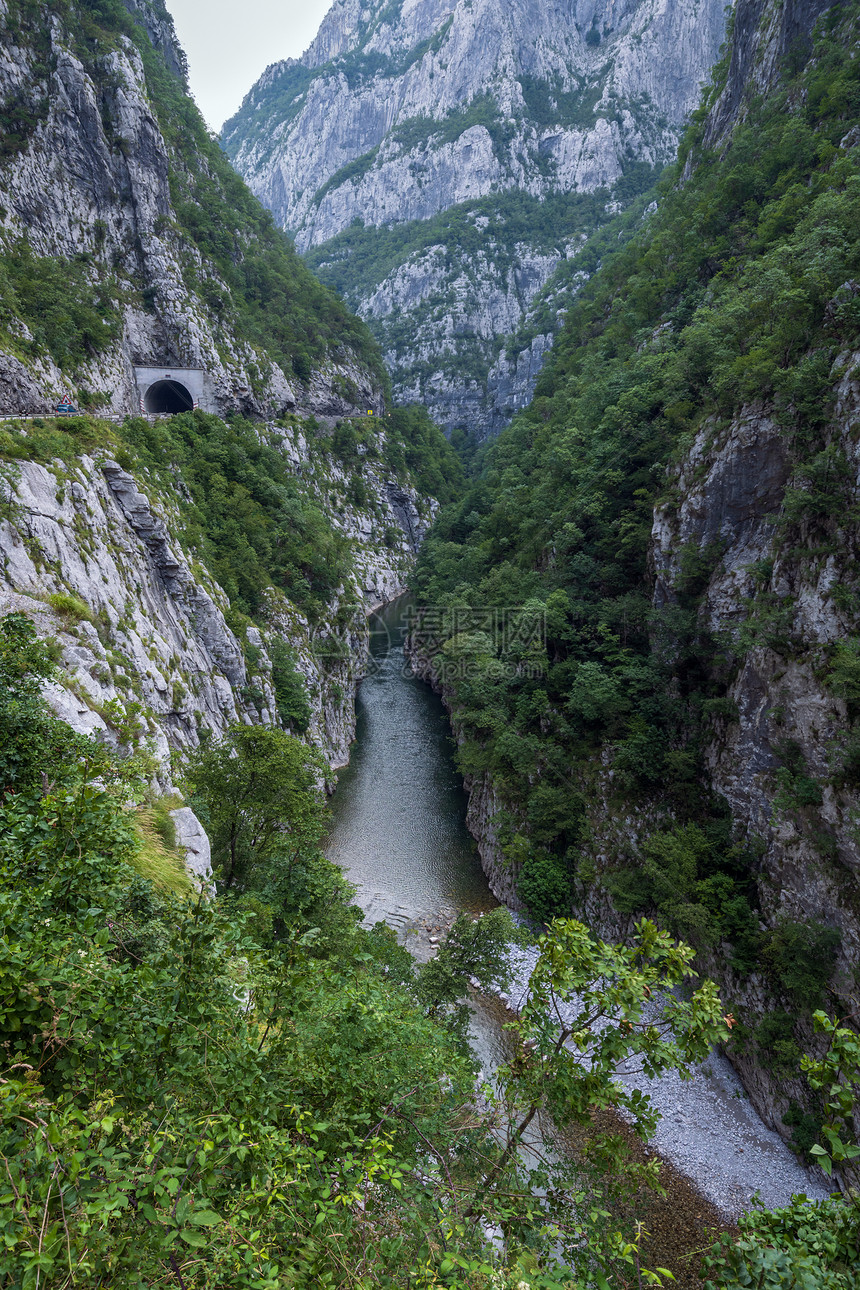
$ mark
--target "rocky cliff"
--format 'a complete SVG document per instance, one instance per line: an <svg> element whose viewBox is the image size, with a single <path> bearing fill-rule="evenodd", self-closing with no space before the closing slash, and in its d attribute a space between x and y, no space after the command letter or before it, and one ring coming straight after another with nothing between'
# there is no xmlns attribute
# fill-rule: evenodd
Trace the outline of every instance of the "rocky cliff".
<svg viewBox="0 0 860 1290"><path fill-rule="evenodd" d="M329 416L381 408L383 374L375 347L363 327L309 273L234 175L187 93L184 56L175 39L172 21L159 0L131 0L97 5L71 0L45 8L26 0L0 2L0 276L0 412L32 414L49 410L61 399L119 414L139 411L140 393L135 366L201 369L204 405L212 412L275 416L299 407Z"/></svg>
<svg viewBox="0 0 860 1290"><path fill-rule="evenodd" d="M267 589L264 610L254 621L236 612L188 533L190 494L179 468L164 476L128 460L129 470L115 460L129 454L120 437L104 447L81 452L62 427L52 435L51 449L67 448L63 458L27 460L27 439L39 446L45 423L5 431L3 445L4 516L0 528L0 612L24 611L61 646L60 675L48 693L54 710L75 729L94 734L123 750L148 749L153 757L152 772L163 788L170 784L172 752L196 746L206 731L217 738L234 721L271 724L290 720L279 703L279 674L285 674L306 704L306 719L299 724L334 767L345 763L354 730L354 694L367 656L367 612L400 592L434 507L408 483L369 461L345 466L332 458L307 424L295 420L251 431L277 447L300 482L301 495L320 508L350 548L346 574L322 617L310 615L274 585Z"/></svg>
<svg viewBox="0 0 860 1290"><path fill-rule="evenodd" d="M425 0L421 3L337 0L304 57L271 65L223 130L224 143L238 170L320 272L364 317L380 340L398 393L422 399L439 422L486 434L526 402L570 291L558 291L543 301L541 329L529 315L536 298L594 228L627 203L674 154L681 128L714 64L724 32L723 5L712 0L631 0L620 4L570 0L547 4L524 0L503 7L488 0ZM529 333L512 354L505 347L524 320Z"/></svg>
<svg viewBox="0 0 860 1290"><path fill-rule="evenodd" d="M751 98L758 93L768 93L778 81L786 61L800 66L810 54L813 25L823 13L833 7L831 0L790 0L778 6L763 0L745 1L736 5L733 13L730 55L718 97L709 110L704 141L709 145L725 143L736 123L743 118Z"/></svg>

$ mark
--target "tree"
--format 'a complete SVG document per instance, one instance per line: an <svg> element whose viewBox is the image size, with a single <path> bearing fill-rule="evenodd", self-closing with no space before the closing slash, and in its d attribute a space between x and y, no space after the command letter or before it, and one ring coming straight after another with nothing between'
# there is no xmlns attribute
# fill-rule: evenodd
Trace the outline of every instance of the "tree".
<svg viewBox="0 0 860 1290"><path fill-rule="evenodd" d="M599 1230L599 1223L583 1212L582 1176L568 1160L544 1156L539 1168L528 1170L528 1153L541 1159L543 1148L552 1147L552 1132L528 1140L529 1129L545 1110L555 1126L589 1125L596 1111L622 1112L643 1140L652 1134L659 1116L646 1091L624 1087L615 1074L622 1062L629 1071L632 1058L647 1081L672 1068L686 1079L718 1040L727 1038L732 1018L724 1018L715 984L707 980L686 999L673 992L695 975L690 965L695 953L647 920L639 922L632 945L613 945L597 940L582 922L557 918L539 941L539 959L530 977L528 998L517 1020L510 1025L517 1046L513 1060L501 1068L500 1112L508 1126L498 1139L498 1151L478 1183L466 1215L489 1215L502 1222L513 1243L526 1213L534 1224L530 1204L524 1204L519 1215L505 1200L521 1186L521 1201L539 1189L546 1195L545 1216L552 1242L561 1247L570 1266L586 1269L636 1257L634 1245L614 1233ZM642 1167L631 1164L620 1136L596 1134L590 1151L600 1167L619 1163L631 1184L657 1182L657 1163Z"/></svg>
<svg viewBox="0 0 860 1290"><path fill-rule="evenodd" d="M510 951L513 945L525 946L532 938L526 929L518 927L507 908L499 907L485 916L474 919L464 912L458 916L435 957L422 968L419 979L419 995L431 1015L453 1007L464 995L472 978L484 992L505 992L510 988L513 972ZM466 1020L465 1013L457 1009L454 1014L454 1022Z"/></svg>
<svg viewBox="0 0 860 1290"><path fill-rule="evenodd" d="M756 1209L740 1218L741 1240L723 1238L713 1249L706 1265L715 1280L707 1282L708 1290L739 1290L750 1286L766 1290L854 1290L860 1258L860 1194L851 1187L842 1195L835 1194L828 1200L811 1202L804 1196L794 1196L790 1205L773 1211ZM811 1086L821 1097L825 1111L821 1131L824 1142L812 1146L811 1153L829 1177L835 1165L848 1170L860 1154L854 1117L860 1094L860 1037L855 1030L817 1010L814 1015L815 1030L829 1037L827 1052L819 1058L804 1055L801 1064Z"/></svg>
<svg viewBox="0 0 860 1290"><path fill-rule="evenodd" d="M327 767L321 755L290 734L275 728L234 723L219 742L200 747L186 762L186 776L193 786L194 802L200 801L210 832L215 856L225 888L258 886L267 870L269 887L275 876L271 870L289 870L303 856L315 852L328 817L320 786Z"/></svg>
<svg viewBox="0 0 860 1290"><path fill-rule="evenodd" d="M50 645L38 637L33 622L24 613L9 613L0 620L0 788L21 788L67 781L82 761L98 761L96 774L106 773L107 765L104 752L94 740L78 735L65 723L56 720L48 710L42 695L43 685L54 676L55 666Z"/></svg>

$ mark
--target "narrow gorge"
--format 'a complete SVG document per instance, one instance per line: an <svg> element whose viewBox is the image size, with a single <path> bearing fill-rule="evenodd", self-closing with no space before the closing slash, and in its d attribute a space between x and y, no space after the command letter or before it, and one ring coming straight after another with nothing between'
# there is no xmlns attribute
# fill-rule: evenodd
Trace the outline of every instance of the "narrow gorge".
<svg viewBox="0 0 860 1290"><path fill-rule="evenodd" d="M860 26L857 0L738 0L730 14L713 1L335 0L304 57L271 64L216 140L193 103L186 59L161 0L0 0L0 1188L4 1217L0 1283L9 1290L217 1290L619 1290L675 1282L684 1290L856 1290L859 1257L860 693L857 574L860 396Z"/></svg>

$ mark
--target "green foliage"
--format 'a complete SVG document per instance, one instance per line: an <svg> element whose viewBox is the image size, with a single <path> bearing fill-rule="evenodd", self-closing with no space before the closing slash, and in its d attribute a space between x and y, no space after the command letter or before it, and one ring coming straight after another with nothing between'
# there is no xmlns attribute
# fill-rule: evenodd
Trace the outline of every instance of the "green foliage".
<svg viewBox="0 0 860 1290"><path fill-rule="evenodd" d="M385 420L385 460L391 469L401 473L404 467L408 470L420 494L436 498L443 503L453 501L462 495L464 484L463 468L457 453L421 404L404 407L393 407Z"/></svg>
<svg viewBox="0 0 860 1290"><path fill-rule="evenodd" d="M767 946L760 931L756 847L737 847L729 833L726 805L707 792L703 753L717 721L738 716L727 693L741 655L763 647L793 659L801 650L796 599L771 587L773 564L758 568L744 623L714 640L699 609L722 555L719 543L685 544L655 591L649 551L655 507L671 519L681 500L672 465L684 460L697 434L716 451L730 419L749 406L764 407L780 426L791 473L782 515L772 514L775 555L835 544L851 502L845 456L829 443L828 418L843 367L833 362L860 340L856 294L844 285L860 276L860 154L840 143L860 113L860 65L854 56L857 5L832 9L804 66L791 65L779 87L754 102L718 154L703 147L704 108L691 125L678 165L657 186L658 209L643 220L628 215L593 234L576 265L592 275L576 295L538 383L534 401L490 447L461 503L444 511L420 554L414 589L433 626L422 645L452 706L463 771L490 777L505 817L524 838L530 866L572 883L588 831L544 820L538 796L547 789L587 803L589 815L629 820L647 809L657 823L644 831L641 858L613 857L598 875L626 913L648 910L699 948L714 950L728 941L731 965L744 973L766 964L774 985L800 1007L814 1006L828 978L835 950L832 936L808 927L798 938L793 966L780 929ZM526 667L501 644L504 631L455 634L455 618L471 611L496 625L514 606L543 605L546 641ZM773 807L799 813L798 827L813 827L824 789L786 742L773 786ZM829 685L853 703L852 646L839 646L827 658ZM853 734L843 742L833 781L853 784L858 762ZM528 85L550 111L550 88ZM533 900L552 885L538 875ZM357 230L355 251L371 240Z"/></svg>
<svg viewBox="0 0 860 1290"><path fill-rule="evenodd" d="M61 592L48 595L47 602L60 616L73 623L84 621L92 621L93 615L89 607L81 598L70 593Z"/></svg>
<svg viewBox="0 0 860 1290"><path fill-rule="evenodd" d="M706 1267L713 1279L705 1283L709 1290L855 1290L857 1261L860 1257L860 1210L855 1202L838 1200L810 1201L803 1195L794 1197L790 1206L774 1211L756 1210L740 1218L741 1238L725 1239L712 1253Z"/></svg>
<svg viewBox="0 0 860 1290"><path fill-rule="evenodd" d="M794 1129L789 1144L805 1161L808 1157L811 1149L819 1140L821 1135L822 1122L820 1117L803 1111L796 1103L792 1103L787 1112L782 1118L782 1123ZM791 1069L796 1070L797 1066L793 1061Z"/></svg>
<svg viewBox="0 0 860 1290"><path fill-rule="evenodd" d="M131 860L132 867L157 888L171 893L178 898L191 898L195 892L184 863L184 854L176 848L173 824L166 807L157 802L136 812L135 823L140 841L139 851Z"/></svg>
<svg viewBox="0 0 860 1290"><path fill-rule="evenodd" d="M308 869L326 864L312 849L321 815L311 752L281 731L239 726L235 758L226 744L198 753L198 794L223 837L238 823L246 852L255 854L242 874L258 888L239 899L177 899L133 871L142 846L126 783L115 793L74 777L56 791L8 790L0 802L0 1139L4 1168L0 1279L13 1290L71 1290L109 1283L138 1290L161 1283L257 1290L291 1287L480 1290L489 1285L552 1290L634 1272L639 1251L566 1161L546 1169L519 1149L540 1106L554 1106L579 1123L621 1097L643 1132L654 1122L647 1100L614 1086L615 1063L629 1053L640 1056L648 1070L687 1069L723 1031L715 989L708 984L685 1002L667 994L662 1027L643 1022L643 1006L656 985L688 977L690 952L644 923L629 950L595 943L580 924L561 924L542 940L531 1003L518 1024L517 1056L489 1115L475 1107L475 1065L462 1048L454 1001L472 973L488 986L505 983L509 914L459 920L435 961L417 974L389 928L363 932L350 909L344 883L330 880L316 911L286 903L279 858L284 849L306 848ZM47 667L31 634L7 619L1 692L36 694ZM590 1015L577 1017L576 1047L548 1028L549 1001L575 999ZM652 1166L630 1173L627 1183L655 1182ZM504 1252L486 1237L494 1223L506 1230ZM61 767L46 747L41 768L53 779ZM566 1268L558 1264L558 1229L564 1230ZM594 1028L589 1017L596 1004L608 1024Z"/></svg>
<svg viewBox="0 0 860 1290"><path fill-rule="evenodd" d="M333 592L344 581L349 565L348 541L334 529L317 501L310 496L279 449L277 434L268 435L257 425L237 417L228 423L198 410L152 424L140 418L127 420L121 432L123 440L134 450L142 466L170 478L178 468L193 500L183 513L186 538L192 547L198 547L207 567L227 593L235 610L258 617L264 610L266 589L274 584L315 620Z"/></svg>
<svg viewBox="0 0 860 1290"><path fill-rule="evenodd" d="M762 1066L780 1074L796 1074L800 1067L801 1052L795 1039L795 1018L783 1009L776 1009L765 1014L755 1027L754 1036L757 1047L757 1057ZM783 1119L786 1124L800 1125L801 1121L796 1119Z"/></svg>
<svg viewBox="0 0 860 1290"><path fill-rule="evenodd" d="M716 1038L727 1034L715 986L707 981L682 1002L672 994L672 987L693 975L690 966L693 950L673 944L670 937L645 920L639 923L631 946L611 946L595 939L584 925L573 920L557 920L539 941L539 959L531 976L529 996L511 1029L516 1043L514 1059L500 1070L509 1123L500 1141L500 1154L478 1189L478 1201L482 1203L490 1185L505 1175L537 1114L547 1109L559 1126L590 1123L596 1109L619 1108L640 1137L648 1137L657 1120L648 1094L626 1089L613 1077L617 1062L630 1059L649 1076L674 1067L684 1079ZM561 1220L555 1234L567 1263L589 1281L596 1267L605 1270L615 1244L609 1231L602 1240L598 1233ZM597 1134L589 1152L598 1169L610 1170L624 1150L620 1136ZM561 1180L549 1164L534 1170L532 1180L555 1194ZM640 1186L656 1183L654 1161L633 1171ZM562 1198L563 1210L572 1216L584 1198L581 1193ZM659 993L659 1022L645 1016L646 1001Z"/></svg>
<svg viewBox="0 0 860 1290"><path fill-rule="evenodd" d="M566 867L557 856L539 848L527 848L519 869L517 880L517 893L525 902L531 914L541 922L548 922L555 917L565 915L570 902L570 879Z"/></svg>
<svg viewBox="0 0 860 1290"><path fill-rule="evenodd" d="M713 947L722 942L730 943L730 965L741 974L757 968L762 950L762 938L758 926L757 901L750 875L755 856L738 846L730 844L725 819L709 824L707 831L695 823L649 835L642 844L642 857L640 865L609 870L604 881L617 907L623 914L654 909L677 936L683 936L699 948Z"/></svg>
<svg viewBox="0 0 860 1290"><path fill-rule="evenodd" d="M816 921L796 922L784 918L769 936L763 952L763 957L780 991L789 996L796 1006L811 1010L819 1005L832 973L841 940L839 932Z"/></svg>
<svg viewBox="0 0 860 1290"><path fill-rule="evenodd" d="M519 78L529 118L541 129L555 125L590 127L603 112L595 113L595 108L603 93L605 86L603 77L598 76L590 85L585 77L578 78L576 88L566 91L562 88L561 79L549 81L524 73ZM593 27L586 35L586 44L599 44L600 35Z"/></svg>
<svg viewBox="0 0 860 1290"><path fill-rule="evenodd" d="M470 982L477 981L480 989L486 993L507 992L514 976L509 952L512 945L524 946L532 939L526 930L518 928L509 911L502 906L487 914L475 919L464 913L459 914L434 957L421 968L418 983L418 996L432 1016L447 1014L464 1034L470 1013L468 1006L459 1002L467 992Z"/></svg>
<svg viewBox="0 0 860 1290"><path fill-rule="evenodd" d="M820 1010L813 1017L816 1032L827 1036L828 1046L823 1057L804 1056L802 1065L811 1086L822 1098L826 1111L821 1131L826 1143L812 1148L812 1153L829 1176L833 1167L847 1163L860 1157L860 1144L851 1140L856 1138L854 1114L860 1092L860 1037L857 1030L835 1021Z"/></svg>
<svg viewBox="0 0 860 1290"><path fill-rule="evenodd" d="M224 335L246 341L303 382L327 359L358 359L383 389L387 380L379 353L366 327L306 267L270 216L237 176L179 77L169 68L133 12L118 0L58 0L52 10L64 19L70 43L104 98L116 92L107 58L125 37L135 45L144 65L147 93L169 153L171 198L179 233L196 254L180 256L187 290L200 298ZM115 306L117 286L99 263L100 243L97 227L90 254L73 261L34 257L23 243L7 251L0 261L0 288L7 316L24 318L34 331L33 351L48 350L62 367L73 370L119 336L120 318ZM157 284L144 289L144 304L157 311L160 303ZM158 4L160 20L171 26L169 14ZM18 138L20 123L16 116L10 139ZM12 8L22 13L28 8L18 0ZM110 145L120 150L122 142L109 138Z"/></svg>
<svg viewBox="0 0 860 1290"><path fill-rule="evenodd" d="M778 791L774 798L774 806L776 810L801 810L806 807L815 807L822 803L822 790L817 781L808 773L801 746L794 741L788 740L776 744L774 750L784 763L776 773Z"/></svg>
<svg viewBox="0 0 860 1290"><path fill-rule="evenodd" d="M0 253L0 326L10 337L12 347L34 358L47 351L61 369L74 372L83 363L99 354L116 341L121 332L121 317L116 306L116 284L110 275L94 274L88 255L74 260L35 256L27 241L6 246ZM18 319L27 325L33 340L20 339L16 336Z"/></svg>
<svg viewBox="0 0 860 1290"><path fill-rule="evenodd" d="M263 891L275 905L288 904L291 909L301 909L302 893L292 894L291 888L309 856L314 857L328 816L318 787L326 769L321 757L298 739L276 728L236 723L217 744L210 741L188 756L184 770L210 831L216 871L226 887Z"/></svg>
<svg viewBox="0 0 860 1290"><path fill-rule="evenodd" d="M856 718L860 713L860 640L854 639L834 642L833 652L826 679L828 687L836 694L845 699L851 717Z"/></svg>
<svg viewBox="0 0 860 1290"><path fill-rule="evenodd" d="M23 613L10 613L0 619L0 785L4 791L31 790L38 784L53 785L67 783L81 761L89 760L97 767L102 768L103 753L97 744L85 737L77 735L65 724L53 718L47 710L41 696L42 684L54 677L55 667L51 647L38 638L33 623Z"/></svg>
<svg viewBox="0 0 860 1290"><path fill-rule="evenodd" d="M312 715L307 693L305 678L297 669L294 657L283 640L279 637L272 644L269 650L272 664L272 680L275 692L279 716L283 724L297 734L304 734L308 729Z"/></svg>
<svg viewBox="0 0 860 1290"><path fill-rule="evenodd" d="M115 427L89 416L65 416L61 418L37 418L27 422L8 422L0 428L0 455L13 461L30 460L46 464L58 459L67 462L95 448L114 447L116 443Z"/></svg>
<svg viewBox="0 0 860 1290"><path fill-rule="evenodd" d="M804 1196L793 1196L790 1206L772 1211L756 1210L740 1217L740 1239L725 1237L714 1247L705 1267L715 1279L706 1283L706 1290L818 1290L853 1290L860 1261L860 1200L855 1189L823 1201L811 1202ZM860 1156L853 1119L860 1086L860 1040L856 1031L818 1012L814 1015L815 1030L827 1037L828 1045L823 1057L804 1057L802 1064L812 1087L821 1095L825 1112L818 1124L824 1141L812 1145L809 1152L829 1176L834 1166L848 1163ZM793 1107L784 1120L808 1135L810 1118Z"/></svg>

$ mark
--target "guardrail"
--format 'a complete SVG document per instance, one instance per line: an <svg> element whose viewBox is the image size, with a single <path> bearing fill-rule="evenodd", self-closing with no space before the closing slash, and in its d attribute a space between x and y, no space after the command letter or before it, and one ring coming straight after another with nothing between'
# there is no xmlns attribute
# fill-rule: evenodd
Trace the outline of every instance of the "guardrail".
<svg viewBox="0 0 860 1290"><path fill-rule="evenodd" d="M130 417L139 417L150 422L165 420L176 414L168 413L147 413L127 412L119 414L94 412L86 410L79 410L74 413L58 413L54 411L34 411L0 415L0 422L33 420L37 418L61 420L70 416L90 416L96 419L120 424Z"/></svg>

